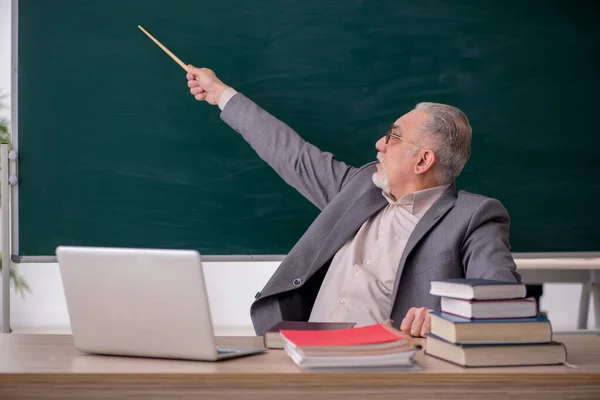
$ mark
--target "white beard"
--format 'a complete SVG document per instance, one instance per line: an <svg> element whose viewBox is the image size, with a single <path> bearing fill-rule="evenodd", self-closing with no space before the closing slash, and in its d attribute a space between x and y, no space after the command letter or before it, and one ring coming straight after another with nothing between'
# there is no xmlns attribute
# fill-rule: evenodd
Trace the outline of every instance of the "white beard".
<svg viewBox="0 0 600 400"><path fill-rule="evenodd" d="M380 171L376 172L372 175L372 179L374 184L388 194L390 192L389 181L385 171L385 167L382 158L381 153L377 153L377 158L381 165Z"/></svg>

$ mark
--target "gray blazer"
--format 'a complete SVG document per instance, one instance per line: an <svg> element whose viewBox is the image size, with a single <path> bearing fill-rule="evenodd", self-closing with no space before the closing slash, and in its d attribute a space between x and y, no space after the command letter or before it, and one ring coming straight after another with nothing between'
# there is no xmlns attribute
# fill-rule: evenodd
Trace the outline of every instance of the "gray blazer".
<svg viewBox="0 0 600 400"><path fill-rule="evenodd" d="M256 334L261 336L265 330L281 320L308 320L316 297L332 258L348 239L354 235L366 220L386 206L387 202L382 193L372 182L372 176L376 169L374 162L355 168L335 159L331 153L324 152L305 141L288 126L263 110L239 92L227 104L221 115L221 119L242 135L263 160L267 162L281 177L322 211L285 258L263 289L256 296L251 308L251 316ZM509 281L520 281L509 245L509 214L498 200L462 191L457 194L452 184L419 221L410 237L400 260L392 296L393 304L390 317L397 328L410 307L426 307L439 310L440 299L429 294L430 281L449 278L482 278Z"/></svg>

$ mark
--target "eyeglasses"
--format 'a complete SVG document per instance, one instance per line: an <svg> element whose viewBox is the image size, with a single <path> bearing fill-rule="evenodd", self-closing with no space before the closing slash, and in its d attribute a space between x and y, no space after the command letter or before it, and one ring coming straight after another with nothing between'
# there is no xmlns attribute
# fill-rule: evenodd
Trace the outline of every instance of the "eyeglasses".
<svg viewBox="0 0 600 400"><path fill-rule="evenodd" d="M392 138L404 141L412 144L418 147L425 149L425 147L416 142L412 141L413 140L406 139L399 135L397 135L393 133L393 129L395 129L394 125L391 125L388 129L388 130L385 137L385 142L387 145L391 137Z"/></svg>

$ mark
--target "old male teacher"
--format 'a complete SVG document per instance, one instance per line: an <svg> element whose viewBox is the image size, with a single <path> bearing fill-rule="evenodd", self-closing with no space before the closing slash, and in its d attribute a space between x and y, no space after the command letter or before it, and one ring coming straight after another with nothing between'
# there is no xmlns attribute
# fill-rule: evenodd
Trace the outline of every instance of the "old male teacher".
<svg viewBox="0 0 600 400"><path fill-rule="evenodd" d="M271 115L241 93L223 83L211 69L187 67L188 86L194 98L220 107L222 120L241 135L265 162L320 210L319 215L285 258L265 286L256 296L250 310L255 331L259 335L281 320L308 321L349 321L361 326L392 319L396 327L413 336L423 336L430 331L429 309L439 309L440 299L429 294L430 281L451 278L480 278L519 282L520 278L510 251L508 212L498 200L463 191L456 192L455 181L470 157L472 131L466 115L456 107L435 103L419 103L414 109L398 118L375 144L378 160L359 167L348 165L304 140L291 128Z"/></svg>

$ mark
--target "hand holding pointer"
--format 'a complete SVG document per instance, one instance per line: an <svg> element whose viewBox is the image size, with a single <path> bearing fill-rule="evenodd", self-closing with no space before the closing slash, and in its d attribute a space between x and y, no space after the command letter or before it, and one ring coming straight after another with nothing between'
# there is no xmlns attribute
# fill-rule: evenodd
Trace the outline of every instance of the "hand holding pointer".
<svg viewBox="0 0 600 400"><path fill-rule="evenodd" d="M152 40L178 64L182 68L187 71L188 86L191 92L198 101L206 100L210 105L218 105L222 93L229 87L218 79L212 70L205 68L197 68L190 65L186 65L174 54L152 35L138 24L138 28Z"/></svg>
<svg viewBox="0 0 600 400"><path fill-rule="evenodd" d="M229 87L222 82L222 81L218 79L212 70L205 68L197 68L191 65L187 65L187 72L188 86L192 95L194 95L196 100L202 101L203 100L212 105L217 105L223 92Z"/></svg>

